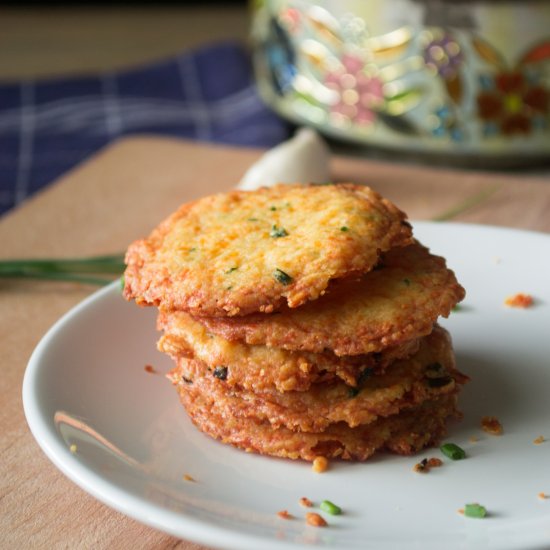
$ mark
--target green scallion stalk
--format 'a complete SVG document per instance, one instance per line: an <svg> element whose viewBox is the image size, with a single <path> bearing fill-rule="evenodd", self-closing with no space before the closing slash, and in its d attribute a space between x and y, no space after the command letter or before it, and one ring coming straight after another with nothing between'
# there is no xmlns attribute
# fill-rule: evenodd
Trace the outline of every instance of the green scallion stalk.
<svg viewBox="0 0 550 550"><path fill-rule="evenodd" d="M16 273L8 275L0 274L0 279L12 279L10 278L18 279L33 279L57 281L75 282L92 285L100 286L104 286L112 282L110 278L94 277L81 274L76 274L61 272L40 272L34 273L26 272L24 273Z"/></svg>
<svg viewBox="0 0 550 550"><path fill-rule="evenodd" d="M84 258L56 259L49 258L41 259L21 259L0 261L0 278L14 278L70 281L96 285L104 285L110 283L111 279L107 277L95 277L90 275L121 275L125 267L123 254L100 256Z"/></svg>
<svg viewBox="0 0 550 550"><path fill-rule="evenodd" d="M442 222L443 221L448 221L482 203L488 199L501 188L501 184L496 184L467 198L463 201L455 206L432 218L432 221Z"/></svg>

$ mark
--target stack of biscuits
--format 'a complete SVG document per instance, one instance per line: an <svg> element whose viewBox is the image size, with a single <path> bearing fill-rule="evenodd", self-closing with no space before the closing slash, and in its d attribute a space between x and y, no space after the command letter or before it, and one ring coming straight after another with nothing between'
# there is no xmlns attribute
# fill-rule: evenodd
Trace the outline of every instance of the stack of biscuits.
<svg viewBox="0 0 550 550"><path fill-rule="evenodd" d="M318 456L364 461L379 449L409 455L443 438L448 418L459 416L456 397L467 378L456 369L450 337L437 323L438 316L447 316L465 293L446 263L415 240L404 212L368 187L353 184L281 185L249 192L237 191L209 196L182 206L146 238L132 243L127 252L124 297L159 308L158 327L164 332L157 346L172 357L176 365L169 375L193 424L210 436L248 451L294 459L314 460Z"/></svg>

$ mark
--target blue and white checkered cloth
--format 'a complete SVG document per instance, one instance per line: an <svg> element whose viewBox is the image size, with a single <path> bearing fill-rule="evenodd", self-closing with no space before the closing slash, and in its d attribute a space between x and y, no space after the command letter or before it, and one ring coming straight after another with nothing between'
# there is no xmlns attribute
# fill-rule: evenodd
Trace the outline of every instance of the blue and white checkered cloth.
<svg viewBox="0 0 550 550"><path fill-rule="evenodd" d="M137 133L148 133L242 146L270 147L289 137L290 128L262 103L254 86L249 57L240 44L226 43L207 47L143 68L121 72L105 72L98 75L77 78L20 82L0 85L0 213L11 208L114 139Z"/></svg>

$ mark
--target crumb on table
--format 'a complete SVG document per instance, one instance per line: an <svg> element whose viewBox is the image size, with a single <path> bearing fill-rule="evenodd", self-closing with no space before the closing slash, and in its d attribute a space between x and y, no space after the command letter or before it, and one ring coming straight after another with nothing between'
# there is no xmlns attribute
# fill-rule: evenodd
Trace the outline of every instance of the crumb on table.
<svg viewBox="0 0 550 550"><path fill-rule="evenodd" d="M541 435L539 436L533 440L533 442L535 445L539 445L546 441L545 437Z"/></svg>
<svg viewBox="0 0 550 550"><path fill-rule="evenodd" d="M301 497L299 501L300 505L304 507L312 507L313 505L312 501L306 497Z"/></svg>
<svg viewBox="0 0 550 550"><path fill-rule="evenodd" d="M547 494L543 492L539 492L537 496L538 496L539 499L544 500L549 499L550 497L550 495Z"/></svg>
<svg viewBox="0 0 550 550"><path fill-rule="evenodd" d="M288 520L293 518L293 516L286 510L282 510L277 512L278 517L279 517L282 519Z"/></svg>
<svg viewBox="0 0 550 550"><path fill-rule="evenodd" d="M186 474L183 475L183 480L191 482L195 482L195 479L190 475L186 473Z"/></svg>

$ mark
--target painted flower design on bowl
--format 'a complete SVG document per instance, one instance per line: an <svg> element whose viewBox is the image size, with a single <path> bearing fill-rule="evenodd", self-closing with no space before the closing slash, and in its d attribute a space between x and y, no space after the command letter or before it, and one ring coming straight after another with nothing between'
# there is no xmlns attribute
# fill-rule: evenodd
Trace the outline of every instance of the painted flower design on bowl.
<svg viewBox="0 0 550 550"><path fill-rule="evenodd" d="M331 114L342 121L351 121L363 126L372 124L376 118L376 114L384 105L383 81L375 74L369 73L365 68L365 64L360 58L350 54L344 54L341 59L341 67L327 74L324 81L325 85L337 93L338 100L330 107Z"/></svg>
<svg viewBox="0 0 550 550"><path fill-rule="evenodd" d="M464 55L459 44L450 33L444 32L439 36L432 39L425 47L423 53L423 58L426 66L436 74L440 75L443 79L450 79L455 77L464 60Z"/></svg>
<svg viewBox="0 0 550 550"><path fill-rule="evenodd" d="M480 78L480 86L482 90L477 97L477 102L479 117L484 123L485 135L493 135L499 133L506 135L522 134L526 135L545 124L545 116L548 112L550 93L546 87L519 71L500 72L496 76L484 75Z"/></svg>

